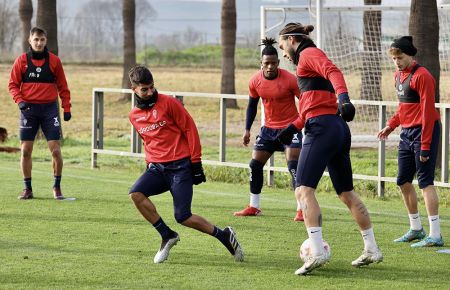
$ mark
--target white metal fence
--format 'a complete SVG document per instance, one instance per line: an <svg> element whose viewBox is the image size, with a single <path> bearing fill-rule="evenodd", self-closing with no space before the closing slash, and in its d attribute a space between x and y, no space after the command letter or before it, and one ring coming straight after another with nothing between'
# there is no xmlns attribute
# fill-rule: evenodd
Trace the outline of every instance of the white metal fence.
<svg viewBox="0 0 450 290"><path fill-rule="evenodd" d="M104 120L104 103L105 105L104 93L132 93L132 91L127 89L94 88L92 98L92 135L91 166L96 168L98 155L103 154L125 156L143 158L142 147L142 142L130 123L131 136L130 151L121 151L104 149L104 132L103 128ZM166 95L212 99L219 100L219 107L217 108L219 112L220 131L219 138L219 153L216 160L203 160L204 164L242 168L248 168L248 163L234 162L228 162L226 155L227 150L226 146L227 130L226 107L225 103L226 99L235 99L248 100L248 95L219 94L209 93L177 92L160 92ZM442 150L441 173L441 180L435 182L435 186L446 187L450 187L448 172L449 154L449 133L450 104L446 103L440 103L435 106L440 109L442 125ZM378 148L378 164L377 175L364 175L354 171L353 178L360 180L368 180L377 182L378 196L384 196L385 182L396 182L396 177L385 177L386 141L374 141L373 145ZM358 110L364 106L374 106L378 108L378 116L375 126L371 125L370 130L372 136L376 136L379 130L386 126L387 111L393 111L397 106L398 102L387 102L355 100L353 102ZM288 172L286 167L274 167L273 161L266 164L267 178L269 184L273 184L273 174L275 171L280 172ZM358 124L351 122L349 124L353 134L352 140L359 137L354 134L353 127ZM134 107L134 99L132 105ZM418 183L415 179L414 183Z"/></svg>

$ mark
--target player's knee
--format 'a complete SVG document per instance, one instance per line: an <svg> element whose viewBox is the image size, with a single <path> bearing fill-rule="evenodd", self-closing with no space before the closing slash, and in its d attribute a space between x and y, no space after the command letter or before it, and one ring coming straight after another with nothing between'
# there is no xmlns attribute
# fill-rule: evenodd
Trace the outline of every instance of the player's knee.
<svg viewBox="0 0 450 290"><path fill-rule="evenodd" d="M129 195L131 199L135 204L138 203L142 202L145 198L146 198L144 194L140 192L130 192Z"/></svg>
<svg viewBox="0 0 450 290"><path fill-rule="evenodd" d="M263 163L255 159L252 159L249 164L250 170L251 168L251 173L252 175L255 174L263 173L263 169L264 165Z"/></svg>
<svg viewBox="0 0 450 290"><path fill-rule="evenodd" d="M21 153L22 157L25 158L31 158L32 154L32 150L30 148L24 147L26 148L22 148Z"/></svg>
<svg viewBox="0 0 450 290"><path fill-rule="evenodd" d="M176 210L174 215L177 222L177 223L182 224L188 219L192 216L192 214L190 210Z"/></svg>

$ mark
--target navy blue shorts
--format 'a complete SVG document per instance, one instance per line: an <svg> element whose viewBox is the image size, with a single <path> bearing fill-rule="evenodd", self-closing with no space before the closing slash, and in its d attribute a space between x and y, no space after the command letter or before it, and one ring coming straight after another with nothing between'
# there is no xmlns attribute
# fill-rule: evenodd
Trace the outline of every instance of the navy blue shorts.
<svg viewBox="0 0 450 290"><path fill-rule="evenodd" d="M435 170L440 134L440 124L437 120L434 125L430 150L429 160L425 162L420 161L421 136L422 128L421 126L410 128L402 128L400 135L400 140L398 149L398 168L397 185L402 185L408 182L411 183L416 172L420 190L421 189L434 184Z"/></svg>
<svg viewBox="0 0 450 290"><path fill-rule="evenodd" d="M286 148L297 148L302 149L302 138L303 136L301 131L294 135L292 141L291 145L285 145L281 143L277 140L277 136L282 129L274 129L263 126L260 131L259 135L256 137L256 141L254 145L254 151L266 151L272 153L278 151L284 152Z"/></svg>
<svg viewBox="0 0 450 290"><path fill-rule="evenodd" d="M130 189L129 193L137 192L141 192L147 197L161 194L167 191L171 192L173 198L174 214L177 221L183 221L192 216L191 209L191 205L193 194L193 185L191 163L189 158L185 158L180 160L164 163L151 163L148 168L140 178L135 183Z"/></svg>
<svg viewBox="0 0 450 290"><path fill-rule="evenodd" d="M307 120L305 126L305 137L303 141L303 147L299 159L296 178L296 188L301 185L316 188L321 178L326 167L328 167L330 177L337 194L344 192L353 190L352 168L350 159L351 135L348 125L340 116L332 115L322 115Z"/></svg>
<svg viewBox="0 0 450 290"><path fill-rule="evenodd" d="M29 103L29 110L24 111L20 111L20 140L25 141L34 141L38 130L40 126L47 140L47 141L54 140L60 140L61 138L60 120L58 115L58 111L57 102L41 104L33 104Z"/></svg>

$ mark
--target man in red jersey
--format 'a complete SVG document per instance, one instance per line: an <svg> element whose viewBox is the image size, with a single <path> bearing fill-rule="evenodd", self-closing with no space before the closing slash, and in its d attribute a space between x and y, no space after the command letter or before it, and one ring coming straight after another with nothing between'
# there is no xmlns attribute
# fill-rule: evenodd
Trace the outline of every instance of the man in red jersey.
<svg viewBox="0 0 450 290"><path fill-rule="evenodd" d="M389 53L397 69L394 76L399 105L397 111L389 121L387 126L378 133L379 139L385 139L396 127L401 126L400 140L398 154L398 170L397 183L401 190L408 213L410 222L410 228L408 232L393 242L410 242L416 240L421 241L411 244L411 248L422 247L443 246L444 242L441 235L438 210L439 206L438 196L434 187L434 177L440 132L439 114L435 107L435 80L428 70L416 63L413 58L417 51L413 44L412 36L404 36L395 40L391 45ZM417 194L412 183L415 173L424 198L430 226L430 230L428 238L423 229L418 210Z"/></svg>
<svg viewBox="0 0 450 290"><path fill-rule="evenodd" d="M299 23L288 23L279 33L279 46L284 52L284 56L297 65L296 74L301 93L299 104L299 117L285 129L281 131L278 137L283 144L289 144L293 134L304 127L306 132L299 160L296 179L296 198L301 201L307 231L311 244L311 255L299 269L294 272L298 275L304 275L328 262L331 258L324 250L322 235L322 217L320 207L315 195L315 190L324 171L327 166L334 189L341 201L346 204L359 227L364 243L363 254L350 264L356 267L382 261L383 257L376 243L372 226L368 211L358 195L354 192L350 157L351 135L347 122L353 120L356 111L350 101L345 81L341 72L328 58L322 50L318 49L308 35L315 28L310 25L303 26ZM339 101L337 105L336 93Z"/></svg>
<svg viewBox="0 0 450 290"><path fill-rule="evenodd" d="M145 219L154 226L161 236L162 240L161 245L154 258L154 263L162 263L168 258L170 250L180 239L179 235L165 224L149 197L170 191L173 197L174 215L177 222L183 225L197 230L215 237L228 249L236 261L243 261L245 256L232 228L228 226L222 230L210 223L202 217L191 213L191 205L193 194L193 184L197 185L206 181L201 162L201 147L198 132L192 117L178 100L170 96L158 93L154 85L153 77L148 67L137 65L130 70L129 75L137 105L128 113L130 121L143 140L146 160L148 168L130 189L129 194L136 207Z"/></svg>
<svg viewBox="0 0 450 290"><path fill-rule="evenodd" d="M57 56L47 50L47 31L37 27L33 27L30 32L29 42L31 47L29 52L23 54L16 59L12 68L8 87L9 91L20 110L21 167L24 179L25 188L18 198L23 199L29 199L33 198L31 179L33 145L36 134L40 126L47 140L49 149L52 155L54 176L53 194L55 199L59 200L64 198L61 192L60 184L62 175L63 161L60 146L61 133L57 102L58 95L60 96L64 113L64 120L68 122L71 118L71 111L70 94L61 61Z"/></svg>
<svg viewBox="0 0 450 290"><path fill-rule="evenodd" d="M261 70L253 75L249 82L249 101L247 109L246 124L243 140L244 146L248 146L250 139L250 130L256 115L259 99L261 98L263 102L265 117L265 123L256 139L253 150L252 159L249 164L250 170L250 204L244 209L233 214L236 216L257 216L261 214L260 203L260 195L263 184L263 167L276 150L285 152L288 169L292 177L292 185L295 190L295 179L297 167L302 141L302 135L301 131L296 132L293 136L289 145L285 145L279 142L277 138L278 133L297 118L299 112L296 110L295 97L300 97L300 92L297 84L296 77L288 71L278 68L279 64L278 53L273 44L277 42L272 38L265 38L261 44L265 46L261 53ZM303 217L300 204L297 201L297 211L294 221L303 221Z"/></svg>

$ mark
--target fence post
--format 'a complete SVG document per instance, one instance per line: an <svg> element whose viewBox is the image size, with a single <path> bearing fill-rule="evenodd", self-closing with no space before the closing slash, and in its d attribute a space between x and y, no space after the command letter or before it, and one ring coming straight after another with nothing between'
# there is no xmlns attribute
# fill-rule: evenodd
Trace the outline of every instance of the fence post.
<svg viewBox="0 0 450 290"><path fill-rule="evenodd" d="M92 110L92 139L91 162L91 168L97 168L97 153L93 152L94 149L103 149L103 111L104 97L104 93L99 91L93 91Z"/></svg>
<svg viewBox="0 0 450 290"><path fill-rule="evenodd" d="M378 173L377 192L379 197L384 197L385 191L385 182L380 179L385 176L385 140L380 140L378 146ZM380 104L379 107L379 131L383 129L386 125L386 105Z"/></svg>
<svg viewBox="0 0 450 290"><path fill-rule="evenodd" d="M226 98L222 97L221 96L220 103L220 133L219 154L219 161L221 162L225 162L226 160Z"/></svg>
<svg viewBox="0 0 450 290"><path fill-rule="evenodd" d="M446 107L442 109L441 108L442 116L442 128L441 132L442 134L441 138L442 138L441 171L441 181L447 183L448 181L448 168L449 156L448 158L449 150L449 126L450 112L450 108Z"/></svg>
<svg viewBox="0 0 450 290"><path fill-rule="evenodd" d="M132 124L131 127L131 152L134 153L141 153L142 151L142 140L138 133L133 126ZM136 97L135 99L132 95L131 100L131 109L133 109L135 107L136 103Z"/></svg>

